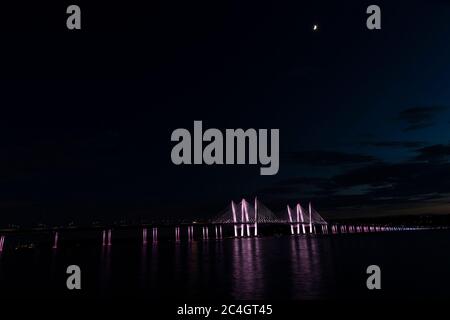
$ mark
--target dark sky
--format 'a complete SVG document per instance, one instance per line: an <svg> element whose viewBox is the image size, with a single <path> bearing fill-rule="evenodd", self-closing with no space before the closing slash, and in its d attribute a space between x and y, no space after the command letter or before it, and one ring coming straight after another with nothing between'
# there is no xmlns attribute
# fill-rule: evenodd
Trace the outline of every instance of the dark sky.
<svg viewBox="0 0 450 320"><path fill-rule="evenodd" d="M375 3L364 1L314 1L312 5L301 1L229 1L147 1L146 6L136 1L118 3L78 1L82 11L82 31L67 31L65 9L70 3L9 5L2 9L0 27L2 42L0 144L0 223L65 223L71 221L142 219L164 216L213 216L234 199L256 196L277 213L288 203L312 201L317 210L327 217L367 216L432 213L450 213L450 87L450 1L376 1L382 11L382 30L371 31L366 28L366 6ZM280 128L281 169L276 176L259 176L259 166L174 166L170 160L172 130L180 127L192 130L193 120L202 120L205 128ZM319 32L312 32L313 24L319 24Z"/></svg>

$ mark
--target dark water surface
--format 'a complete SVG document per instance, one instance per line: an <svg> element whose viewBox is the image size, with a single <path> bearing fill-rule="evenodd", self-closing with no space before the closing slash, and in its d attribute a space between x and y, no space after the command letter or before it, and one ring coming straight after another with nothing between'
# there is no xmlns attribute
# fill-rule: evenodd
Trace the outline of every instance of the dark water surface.
<svg viewBox="0 0 450 320"><path fill-rule="evenodd" d="M117 241L110 247L103 247L95 242L62 242L57 250L42 246L33 249L5 250L0 257L0 295L11 297L40 297L61 298L74 296L97 297L109 297L126 296L147 298L214 299L315 299L338 298L397 298L402 297L425 298L450 297L450 231L410 231L406 232L310 236L291 236L242 239L230 239L175 243L166 241L145 246L136 241ZM79 265L82 271L82 290L76 293L66 290L66 267L72 264ZM382 290L375 292L366 289L366 267L372 264L380 265L382 273Z"/></svg>

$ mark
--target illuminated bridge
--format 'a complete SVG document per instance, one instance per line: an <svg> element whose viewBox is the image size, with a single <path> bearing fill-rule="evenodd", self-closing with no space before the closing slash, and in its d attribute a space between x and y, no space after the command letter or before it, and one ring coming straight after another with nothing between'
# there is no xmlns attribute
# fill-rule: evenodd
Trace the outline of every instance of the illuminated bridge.
<svg viewBox="0 0 450 320"><path fill-rule="evenodd" d="M137 228L143 245L150 243L157 244L159 240L166 239L178 242L185 241L189 242L201 240L220 240L224 238L244 238L260 236L259 228L276 228L278 234L280 230L292 235L331 234L376 232L423 229L418 227L400 227L370 224L340 224L336 223L330 224L314 209L310 202L306 209L299 203L294 206L287 205L284 211L278 214L274 213L256 198L251 201L243 199L239 202L231 201L229 205L216 216L204 222L193 221L189 222L151 223L134 225L93 226L85 228L64 227L52 228L40 228L25 230L20 229L12 230L0 230L0 253L5 249L7 235L41 234L51 235L51 245L53 249L58 249L61 233L72 236L75 232L89 233L103 246L112 246L113 238L120 239L119 235L125 231L135 234Z"/></svg>
<svg viewBox="0 0 450 320"><path fill-rule="evenodd" d="M321 233L327 233L327 224L317 211L313 209L310 202L308 211L305 211L300 204L296 205L294 211L288 204L285 214L280 217L276 215L256 198L252 203L243 198L238 204L233 201L216 217L208 221L214 225L233 225L234 237L254 236L258 236L258 224L285 224L290 225L291 234L301 234L301 229L303 234L306 234L308 228L309 233L315 233L317 225L321 227Z"/></svg>

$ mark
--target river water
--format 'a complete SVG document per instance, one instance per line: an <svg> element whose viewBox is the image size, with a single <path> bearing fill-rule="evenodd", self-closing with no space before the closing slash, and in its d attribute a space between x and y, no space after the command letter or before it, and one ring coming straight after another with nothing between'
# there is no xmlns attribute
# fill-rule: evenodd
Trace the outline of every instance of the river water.
<svg viewBox="0 0 450 320"><path fill-rule="evenodd" d="M76 296L96 298L127 297L166 299L209 300L242 299L331 299L402 298L437 298L450 296L450 232L442 230L379 233L303 236L289 236L216 240L175 243L168 241L145 245L135 241L118 241L108 248L93 242L61 242L58 249L53 249L49 246L38 246L32 249L6 250L0 255L0 295L11 297L31 297L60 298ZM82 289L78 293L66 289L66 267L73 264L81 267ZM374 264L381 268L381 290L369 291L366 286L366 267Z"/></svg>

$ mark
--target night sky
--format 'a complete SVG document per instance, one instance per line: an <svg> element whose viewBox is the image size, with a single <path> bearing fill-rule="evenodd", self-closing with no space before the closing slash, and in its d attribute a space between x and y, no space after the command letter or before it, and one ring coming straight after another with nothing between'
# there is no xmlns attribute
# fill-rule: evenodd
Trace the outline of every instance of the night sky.
<svg viewBox="0 0 450 320"><path fill-rule="evenodd" d="M146 7L136 1L120 3L78 1L82 11L82 31L68 31L65 25L65 7L73 3L10 5L2 9L0 27L2 43L0 142L0 225L19 224L149 220L158 217L209 217L218 213L233 199L256 196L275 212L281 212L287 203L312 201L315 208L326 217L363 217L410 214L450 213L450 1L314 1L312 5L298 1L209 1L149 1ZM170 159L172 131L178 128L192 129L194 120L202 120L204 128L280 128L280 170L276 176L259 176L259 166L174 166ZM366 29L366 9L371 3L381 6L382 30ZM318 31L311 30L315 23L320 27Z"/></svg>

